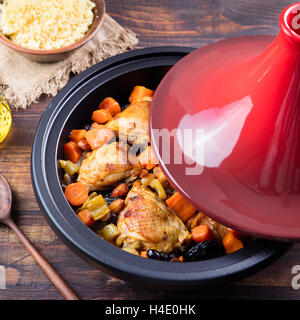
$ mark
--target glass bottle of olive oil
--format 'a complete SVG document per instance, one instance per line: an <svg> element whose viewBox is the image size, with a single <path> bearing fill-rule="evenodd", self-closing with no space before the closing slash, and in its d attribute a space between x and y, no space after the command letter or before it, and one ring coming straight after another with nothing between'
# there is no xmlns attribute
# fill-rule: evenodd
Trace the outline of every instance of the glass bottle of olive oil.
<svg viewBox="0 0 300 320"><path fill-rule="evenodd" d="M11 126L12 120L11 112L9 106L5 100L3 96L0 96L0 143L2 142L7 135L9 131Z"/></svg>

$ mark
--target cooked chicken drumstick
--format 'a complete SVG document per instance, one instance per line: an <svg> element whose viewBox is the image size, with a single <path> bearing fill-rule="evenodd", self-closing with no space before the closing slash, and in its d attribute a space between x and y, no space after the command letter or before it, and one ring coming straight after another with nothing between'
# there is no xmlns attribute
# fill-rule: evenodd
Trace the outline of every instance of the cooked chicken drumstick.
<svg viewBox="0 0 300 320"><path fill-rule="evenodd" d="M137 177L140 172L141 168L138 164L134 165L128 162L128 145L124 145L120 143L114 142L110 144L105 144L101 147L88 154L85 160L84 159L79 171L78 181L86 185L90 191L101 190L111 187L124 179Z"/></svg>
<svg viewBox="0 0 300 320"><path fill-rule="evenodd" d="M145 142L149 143L149 126L148 126L150 106L150 101L140 101L132 104L123 111L116 116L106 124L106 128L107 127L115 131L120 140L124 140L127 139L130 144Z"/></svg>
<svg viewBox="0 0 300 320"><path fill-rule="evenodd" d="M182 249L190 242L190 234L181 220L177 217L175 213L171 211L159 197L148 188L143 186L140 181L136 181L127 196L125 203L125 207L120 214L118 220L118 227L121 233L117 240L118 245L123 244L123 249L131 248L132 249L140 249L144 250L153 249L161 251L170 252L175 249Z"/></svg>

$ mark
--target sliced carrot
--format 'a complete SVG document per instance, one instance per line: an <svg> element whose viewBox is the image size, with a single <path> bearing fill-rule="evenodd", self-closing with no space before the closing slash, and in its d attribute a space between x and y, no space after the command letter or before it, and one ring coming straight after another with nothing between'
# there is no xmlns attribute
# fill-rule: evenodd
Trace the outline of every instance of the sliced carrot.
<svg viewBox="0 0 300 320"><path fill-rule="evenodd" d="M148 170L150 170L155 167L158 163L158 162L152 150L151 146L148 146L144 151L140 153L140 154L137 158L140 164L146 168Z"/></svg>
<svg viewBox="0 0 300 320"><path fill-rule="evenodd" d="M106 109L101 109L93 112L92 117L92 121L94 121L98 123L99 124L103 124L107 122L112 119L112 114Z"/></svg>
<svg viewBox="0 0 300 320"><path fill-rule="evenodd" d="M72 141L71 141L64 145L64 156L65 160L69 160L74 163L77 163L80 158L82 154L82 150L79 147L76 142Z"/></svg>
<svg viewBox="0 0 300 320"><path fill-rule="evenodd" d="M147 251L141 251L140 256L146 258L148 258Z"/></svg>
<svg viewBox="0 0 300 320"><path fill-rule="evenodd" d="M77 143L77 144L82 150L86 151L90 151L91 149L89 144L88 144L86 139L84 138Z"/></svg>
<svg viewBox="0 0 300 320"><path fill-rule="evenodd" d="M86 186L79 182L75 183L73 183L68 185L65 190L65 196L67 200L71 205L75 206L79 206L83 204L88 198L88 189Z"/></svg>
<svg viewBox="0 0 300 320"><path fill-rule="evenodd" d="M236 237L236 236L233 232L229 231L223 239L222 241L226 252L228 254L232 253L238 250L243 248L244 246L242 241Z"/></svg>
<svg viewBox="0 0 300 320"><path fill-rule="evenodd" d="M81 221L87 226L89 227L93 225L95 222L95 221L92 214L91 214L89 210L85 209L85 210L79 212L77 216L78 216Z"/></svg>
<svg viewBox="0 0 300 320"><path fill-rule="evenodd" d="M114 99L110 97L106 97L101 103L100 102L99 109L105 109L109 111L113 117L119 113L121 112L121 108L118 102Z"/></svg>
<svg viewBox="0 0 300 320"><path fill-rule="evenodd" d="M145 88L147 87L139 86L135 86L132 92L131 93L129 100L130 103L134 103L142 100L143 98L148 97L152 97L154 92L152 90Z"/></svg>
<svg viewBox="0 0 300 320"><path fill-rule="evenodd" d="M199 242L213 240L214 237L212 232L210 228L206 225L201 225L194 227L191 232L192 238L195 242Z"/></svg>
<svg viewBox="0 0 300 320"><path fill-rule="evenodd" d="M112 130L108 128L104 127L100 127L98 128L92 129L86 132L85 137L92 150L94 150L100 147L115 137L115 132Z"/></svg>
<svg viewBox="0 0 300 320"><path fill-rule="evenodd" d="M80 130L72 130L70 136L70 140L73 141L78 142L83 139L86 132L87 131L82 129Z"/></svg>
<svg viewBox="0 0 300 320"><path fill-rule="evenodd" d="M166 200L166 203L178 216L184 222L188 221L193 215L196 211L196 208L191 204L177 192L172 196Z"/></svg>

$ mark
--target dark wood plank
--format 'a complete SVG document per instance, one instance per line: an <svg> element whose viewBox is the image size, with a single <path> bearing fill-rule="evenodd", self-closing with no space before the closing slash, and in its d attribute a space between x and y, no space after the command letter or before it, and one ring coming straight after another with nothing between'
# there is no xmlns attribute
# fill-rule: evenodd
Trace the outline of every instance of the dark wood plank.
<svg viewBox="0 0 300 320"><path fill-rule="evenodd" d="M30 175L30 163L31 147L36 127L40 117L51 99L43 96L38 104L34 104L26 111L13 112L13 128L8 138L0 146L0 173L7 177L12 187L14 200L13 213L18 224L27 236L82 299L128 299L203 298L216 299L221 298L234 299L300 299L300 290L293 290L291 286L292 275L291 268L300 262L300 244L295 246L274 264L253 276L225 287L202 291L198 290L189 293L152 290L131 284L112 278L84 262L64 245L53 232L40 212L33 193ZM278 30L278 19L281 9L292 2L284 0L185 0L163 0L159 1L149 0L129 0L125 1L111 0L107 2L107 11L121 24L139 34L140 42L139 46L181 45L198 47L220 38L251 34L275 34ZM0 225L0 265L7 266L7 290L0 290L0 299L63 299L38 266L28 254L11 231Z"/></svg>

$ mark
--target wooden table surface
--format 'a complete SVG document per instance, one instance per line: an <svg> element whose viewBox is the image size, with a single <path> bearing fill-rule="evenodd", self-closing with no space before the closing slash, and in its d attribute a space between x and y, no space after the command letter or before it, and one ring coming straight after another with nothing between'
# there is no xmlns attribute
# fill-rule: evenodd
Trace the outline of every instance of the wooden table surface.
<svg viewBox="0 0 300 320"><path fill-rule="evenodd" d="M300 290L293 290L291 286L292 275L291 270L294 265L300 264L300 244L293 246L284 256L266 269L247 279L231 284L224 288L199 291L193 293L171 292L148 289L112 278L83 261L66 247L51 230L39 209L33 193L30 175L30 163L31 147L36 127L41 116L51 98L42 97L38 103L33 105L26 111L13 112L13 128L4 143L0 144L0 173L7 177L12 187L14 200L13 213L18 224L25 234L73 289L81 299L137 299L192 298L261 299L300 299ZM293 1L281 0L164 0L157 1L150 0L107 0L107 12L125 27L130 28L139 35L140 47L168 45L190 46L199 47L207 43L227 37L255 34L276 34L278 30L278 18L282 9ZM0 226L0 265L6 266L7 288L0 291L0 299L63 299L48 279L19 242L14 233L4 226Z"/></svg>

